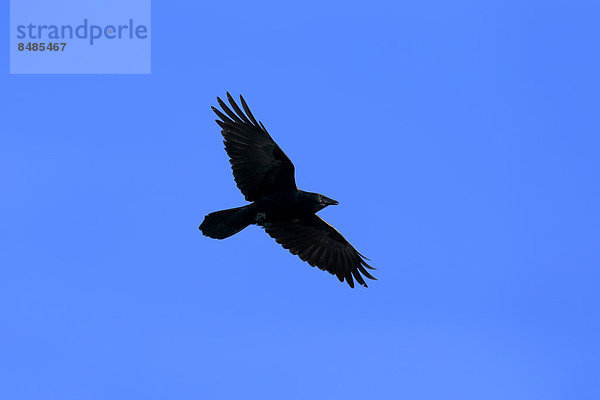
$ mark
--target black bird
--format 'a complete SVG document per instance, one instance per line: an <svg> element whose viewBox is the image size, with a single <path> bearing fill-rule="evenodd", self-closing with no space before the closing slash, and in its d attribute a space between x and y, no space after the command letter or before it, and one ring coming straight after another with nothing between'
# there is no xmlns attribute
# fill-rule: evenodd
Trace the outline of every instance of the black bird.
<svg viewBox="0 0 600 400"><path fill-rule="evenodd" d="M250 204L245 206L211 213L207 215L199 228L205 236L218 239L224 239L240 231L251 224L259 225L282 246L308 263L337 276L342 283L345 279L350 286L354 287L353 276L360 285L367 286L361 274L370 279L375 279L365 268L374 269L365 262L366 257L361 255L336 229L314 214L329 205L337 205L338 202L321 194L302 191L297 188L294 175L294 165L271 137L262 123L256 120L242 96L240 100L245 113L238 106L228 92L227 97L233 111L217 96L217 100L224 113L212 106L212 110L220 117L216 121L221 128L226 151L230 159L236 184Z"/></svg>

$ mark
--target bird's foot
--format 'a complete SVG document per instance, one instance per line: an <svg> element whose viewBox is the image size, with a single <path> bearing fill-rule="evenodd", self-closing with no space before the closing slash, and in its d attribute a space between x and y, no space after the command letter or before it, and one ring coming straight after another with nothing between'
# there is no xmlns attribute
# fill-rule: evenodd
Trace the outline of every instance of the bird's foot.
<svg viewBox="0 0 600 400"><path fill-rule="evenodd" d="M255 220L257 224L260 224L266 220L266 213L257 213L255 217Z"/></svg>

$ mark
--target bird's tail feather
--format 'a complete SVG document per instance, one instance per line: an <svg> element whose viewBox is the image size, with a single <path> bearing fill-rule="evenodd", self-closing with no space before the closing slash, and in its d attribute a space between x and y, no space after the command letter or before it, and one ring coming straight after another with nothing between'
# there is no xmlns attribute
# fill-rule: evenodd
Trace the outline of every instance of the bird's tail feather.
<svg viewBox="0 0 600 400"><path fill-rule="evenodd" d="M252 223L254 222L252 209L248 206L233 208L214 212L207 215L199 228L203 234L209 237L217 239L224 239L242 230Z"/></svg>

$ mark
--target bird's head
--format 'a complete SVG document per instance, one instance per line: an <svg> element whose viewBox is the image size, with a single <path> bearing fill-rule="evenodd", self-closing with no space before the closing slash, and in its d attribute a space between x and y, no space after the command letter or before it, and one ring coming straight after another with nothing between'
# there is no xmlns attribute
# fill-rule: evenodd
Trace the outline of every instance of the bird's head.
<svg viewBox="0 0 600 400"><path fill-rule="evenodd" d="M338 201L334 200L323 195L318 193L310 193L312 200L312 201L315 213L316 212L330 205L338 205L339 203Z"/></svg>

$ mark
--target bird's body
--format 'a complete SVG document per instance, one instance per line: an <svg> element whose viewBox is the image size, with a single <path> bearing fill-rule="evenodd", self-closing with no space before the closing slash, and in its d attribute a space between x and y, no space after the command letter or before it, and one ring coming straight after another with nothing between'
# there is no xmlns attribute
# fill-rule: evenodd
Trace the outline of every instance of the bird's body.
<svg viewBox="0 0 600 400"><path fill-rule="evenodd" d="M261 220L264 223L285 221L297 218L304 218L314 214L325 206L314 197L317 194L298 190L286 192L273 195L262 198L254 202L255 209L257 216L257 220Z"/></svg>
<svg viewBox="0 0 600 400"><path fill-rule="evenodd" d="M207 236L218 239L223 239L232 235L252 224L259 225L281 245L312 265L336 275L340 281L346 280L350 286L354 286L353 277L362 285L367 286L361 274L371 279L375 279L364 268L373 269L365 261L364 257L336 230L317 216L316 212L329 205L336 205L338 202L320 194L302 191L295 186L294 167L290 160L274 141L261 123L256 121L243 98L239 96L245 112L244 114L228 93L228 99L233 110L229 109L221 99L217 99L225 114L213 107L213 111L222 119L215 121L221 126L226 151L229 156L235 180L246 199L252 203L242 207L219 211L208 214L199 228Z"/></svg>

